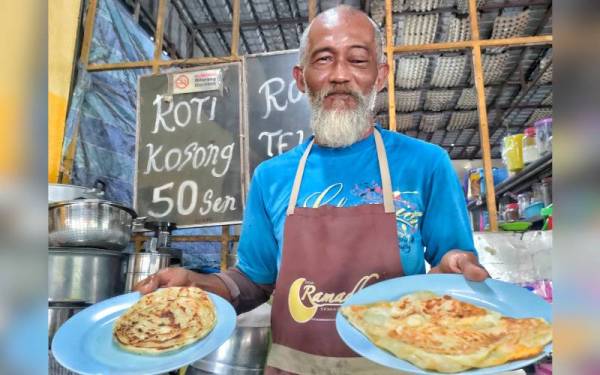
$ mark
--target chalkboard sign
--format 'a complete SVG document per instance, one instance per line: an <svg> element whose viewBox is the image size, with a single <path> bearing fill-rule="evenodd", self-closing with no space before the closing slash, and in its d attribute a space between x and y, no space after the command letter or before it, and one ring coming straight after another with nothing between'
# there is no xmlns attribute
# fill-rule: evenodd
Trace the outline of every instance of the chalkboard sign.
<svg viewBox="0 0 600 375"><path fill-rule="evenodd" d="M241 125L241 66L238 62L160 75L140 77L138 84L138 115L136 153L135 208L139 215L158 220L175 222L180 227L240 223L243 209L240 129Z"/></svg>
<svg viewBox="0 0 600 375"><path fill-rule="evenodd" d="M308 101L305 95L299 91L293 78L292 72L293 66L298 63L298 50L282 52L252 55L245 56L245 77L247 105L246 112L247 159L249 163L248 179L259 162L280 154L301 143L312 133L310 129L310 111Z"/></svg>

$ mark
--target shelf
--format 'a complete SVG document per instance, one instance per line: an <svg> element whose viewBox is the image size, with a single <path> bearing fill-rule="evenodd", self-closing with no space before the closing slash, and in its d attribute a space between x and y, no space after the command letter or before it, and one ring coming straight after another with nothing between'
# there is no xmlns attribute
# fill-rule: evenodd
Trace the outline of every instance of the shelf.
<svg viewBox="0 0 600 375"><path fill-rule="evenodd" d="M549 154L542 157L526 167L521 171L499 184L495 186L496 201L505 193L510 191L515 194L522 192L528 189L533 183L537 182L541 179L552 175L552 154ZM485 208L486 206L485 195L475 200L468 202L467 207L470 210Z"/></svg>
<svg viewBox="0 0 600 375"><path fill-rule="evenodd" d="M503 194L510 191L515 194L517 194L527 189L535 182L541 179L552 175L552 154L549 154L542 157L526 167L521 171L496 186L495 189L496 198L499 198Z"/></svg>

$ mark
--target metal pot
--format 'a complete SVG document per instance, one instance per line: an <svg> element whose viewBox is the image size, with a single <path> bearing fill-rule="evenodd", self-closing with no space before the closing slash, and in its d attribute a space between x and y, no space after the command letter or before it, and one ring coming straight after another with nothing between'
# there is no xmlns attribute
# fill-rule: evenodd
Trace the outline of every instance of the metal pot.
<svg viewBox="0 0 600 375"><path fill-rule="evenodd" d="M49 236L49 247L89 247L116 250L123 250L129 242L131 237L132 221L137 215L134 210L116 203L97 199L80 199L71 201L57 202L49 205L49 216L48 220Z"/></svg>
<svg viewBox="0 0 600 375"><path fill-rule="evenodd" d="M270 320L271 306L266 303L253 310L237 317L237 325L233 334L227 341L216 350L191 365L186 374L194 375L207 374L248 375L263 374L269 347L270 337Z"/></svg>
<svg viewBox="0 0 600 375"><path fill-rule="evenodd" d="M130 254L127 265L127 269L125 279L125 291L130 292L136 283L170 265L171 259L171 254L165 253L151 252L149 253L138 253Z"/></svg>
<svg viewBox="0 0 600 375"><path fill-rule="evenodd" d="M89 306L90 305L82 301L77 302L49 302L48 311L48 335L49 345L50 345L55 334L62 324L75 314Z"/></svg>
<svg viewBox="0 0 600 375"><path fill-rule="evenodd" d="M104 182L100 180L96 180L94 184L95 188L88 188L88 187L65 184L48 184L48 202L50 203L73 200L80 198L86 198L99 199L104 196L104 190L105 186Z"/></svg>
<svg viewBox="0 0 600 375"><path fill-rule="evenodd" d="M97 249L73 248L50 248L48 262L48 295L49 301L56 302L83 301L89 303L94 303L123 293L122 272L122 256L120 252Z"/></svg>

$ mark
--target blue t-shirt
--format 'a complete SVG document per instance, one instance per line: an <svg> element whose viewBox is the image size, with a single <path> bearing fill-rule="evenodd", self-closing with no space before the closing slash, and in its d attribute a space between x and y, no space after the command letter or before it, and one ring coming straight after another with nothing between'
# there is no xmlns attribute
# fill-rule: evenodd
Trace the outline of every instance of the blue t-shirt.
<svg viewBox="0 0 600 375"><path fill-rule="evenodd" d="M394 132L378 128L382 134L389 165L396 212L398 241L403 269L406 275L425 273L425 260L434 267L448 250L457 249L475 252L473 239L462 189L446 152L438 146ZM238 252L238 268L256 283L271 284L275 282L281 262L285 218L293 182L299 161L309 142L312 138L283 154L263 162L255 169L249 189ZM297 207L318 207L323 205L348 206L383 203L381 181L374 139L372 133L369 137L345 148L330 148L314 145L308 157L297 202Z"/></svg>

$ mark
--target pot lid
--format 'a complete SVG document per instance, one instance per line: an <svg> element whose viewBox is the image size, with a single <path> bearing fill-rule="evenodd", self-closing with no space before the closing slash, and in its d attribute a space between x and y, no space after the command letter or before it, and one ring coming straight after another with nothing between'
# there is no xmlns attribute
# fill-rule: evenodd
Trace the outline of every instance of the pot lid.
<svg viewBox="0 0 600 375"><path fill-rule="evenodd" d="M105 255L112 256L120 256L123 254L121 250L111 250L99 248L85 247L49 247L49 254L64 254L68 253L77 254Z"/></svg>
<svg viewBox="0 0 600 375"><path fill-rule="evenodd" d="M133 218L137 218L137 213L133 209L126 206L120 203L94 198L82 198L80 199L54 202L49 204L49 209L51 209L62 206L73 205L96 204L99 205L107 205L122 209L131 214Z"/></svg>

